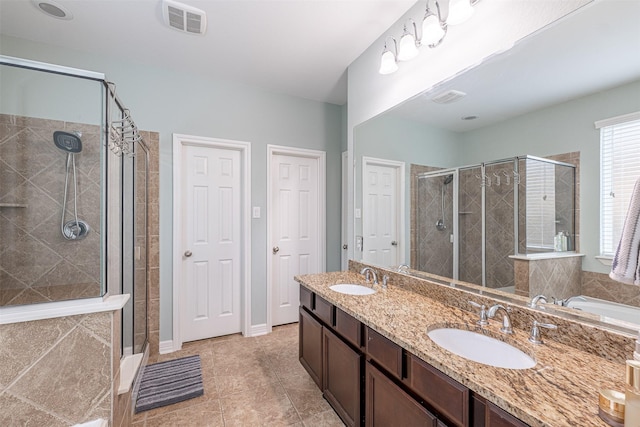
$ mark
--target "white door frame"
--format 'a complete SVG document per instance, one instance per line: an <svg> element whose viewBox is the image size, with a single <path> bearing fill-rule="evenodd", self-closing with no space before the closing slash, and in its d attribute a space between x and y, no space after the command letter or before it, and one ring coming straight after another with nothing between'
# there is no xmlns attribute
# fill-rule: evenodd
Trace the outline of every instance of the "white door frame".
<svg viewBox="0 0 640 427"><path fill-rule="evenodd" d="M405 230L405 162L362 156L362 189L361 191L363 199L362 203L363 207L362 215L363 233L364 236L364 216L366 212L364 208L364 184L366 177L366 171L368 165L391 167L397 169L396 190L398 197L398 207L397 216L398 220L396 233L396 237L399 242L398 249L398 264L407 264L405 257L405 249L408 242L405 242L405 236L409 235Z"/></svg>
<svg viewBox="0 0 640 427"><path fill-rule="evenodd" d="M342 154L342 158L341 195L341 246L340 244L341 252L341 270L346 271L348 270L348 195L348 175L350 170L348 162L348 151L344 151ZM344 248L346 244L347 248Z"/></svg>
<svg viewBox="0 0 640 427"><path fill-rule="evenodd" d="M271 199L272 195L271 186L272 173L271 168L271 160L274 155L282 155L312 158L318 160L318 244L318 264L320 268L320 272L326 272L326 154L324 151L305 149L274 145L268 144L267 150L267 243L265 248L268 260L267 265L267 331L269 334L272 330L272 312L271 308L272 294L272 264L270 256L272 252L272 232L271 228L272 208Z"/></svg>
<svg viewBox="0 0 640 427"><path fill-rule="evenodd" d="M242 231L241 268L243 275L241 282L242 301L241 306L241 330L243 335L250 336L251 326L251 185L251 144L247 142L195 136L180 134L173 134L173 317L173 351L180 350L183 344L180 327L182 296L181 288L179 285L182 279L182 259L181 255L183 248L182 223L182 190L181 186L182 176L182 151L184 145L233 150L239 151L242 165L241 202L241 227Z"/></svg>

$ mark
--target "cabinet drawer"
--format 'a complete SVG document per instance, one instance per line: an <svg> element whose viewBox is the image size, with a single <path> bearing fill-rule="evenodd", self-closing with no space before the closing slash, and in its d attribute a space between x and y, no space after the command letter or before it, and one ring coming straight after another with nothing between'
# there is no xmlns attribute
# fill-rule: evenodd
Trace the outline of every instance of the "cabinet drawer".
<svg viewBox="0 0 640 427"><path fill-rule="evenodd" d="M367 362L365 370L366 374L365 384L366 388L365 395L366 403L365 427L407 426L416 427L420 426L429 427L435 427L437 421L435 416L406 393L384 374Z"/></svg>
<svg viewBox="0 0 640 427"><path fill-rule="evenodd" d="M410 354L408 360L409 365L408 368L407 382L410 388L420 396L428 404L445 417L456 426L465 427L469 425L469 390L465 387L415 356Z"/></svg>
<svg viewBox="0 0 640 427"><path fill-rule="evenodd" d="M366 330L365 345L367 356L376 362L390 373L400 379L402 378L402 348L377 332L367 327Z"/></svg>
<svg viewBox="0 0 640 427"><path fill-rule="evenodd" d="M359 348L361 347L361 322L338 308L335 308L336 314L335 328L336 332L352 344Z"/></svg>
<svg viewBox="0 0 640 427"><path fill-rule="evenodd" d="M485 425L488 427L527 427L527 425L518 419L490 402L486 402L486 412Z"/></svg>
<svg viewBox="0 0 640 427"><path fill-rule="evenodd" d="M314 314L321 320L326 324L333 327L333 312L334 306L322 298L315 294L315 306L313 310Z"/></svg>
<svg viewBox="0 0 640 427"><path fill-rule="evenodd" d="M300 286L300 305L307 308L310 312L313 308L312 303L312 299L313 293L309 290L306 288L302 286Z"/></svg>

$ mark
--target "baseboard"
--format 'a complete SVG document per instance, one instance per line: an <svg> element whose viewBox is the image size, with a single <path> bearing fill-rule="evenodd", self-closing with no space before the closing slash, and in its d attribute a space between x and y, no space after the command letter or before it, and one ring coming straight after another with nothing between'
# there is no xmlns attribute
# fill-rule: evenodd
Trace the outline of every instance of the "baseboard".
<svg viewBox="0 0 640 427"><path fill-rule="evenodd" d="M266 323L265 324L253 325L249 328L249 336L253 337L256 336L265 335L269 333L270 331Z"/></svg>
<svg viewBox="0 0 640 427"><path fill-rule="evenodd" d="M172 352L180 350L180 348L174 348L174 344L172 339L167 341L161 341L159 344L159 353L162 354L172 353Z"/></svg>

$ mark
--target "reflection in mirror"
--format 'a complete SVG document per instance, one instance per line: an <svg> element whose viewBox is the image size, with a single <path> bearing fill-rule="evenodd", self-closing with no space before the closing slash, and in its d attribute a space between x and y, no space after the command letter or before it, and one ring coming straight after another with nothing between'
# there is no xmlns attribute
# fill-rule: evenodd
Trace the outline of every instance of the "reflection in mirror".
<svg viewBox="0 0 640 427"><path fill-rule="evenodd" d="M508 290L527 298L543 292L549 301L579 295L640 307L640 287L614 282L608 278L608 268L595 259L599 254L599 134L593 122L640 110L640 57L629 53L640 51L640 30L636 23L640 13L639 2L594 2L517 44L512 50L488 59L482 64L354 128L355 188L354 235L363 237L364 248L355 251L354 258L387 267L389 263L368 256L370 237L388 231L403 254L394 264L408 263L414 272L423 271L471 283L490 288ZM388 230L364 228L382 210L369 199L365 158L402 165L406 172L404 188L398 190L407 202L395 202L396 221L386 223ZM451 104L438 104L431 100L454 89L467 95ZM593 31L595 22L601 23L603 31ZM459 120L475 116L475 120Z"/></svg>

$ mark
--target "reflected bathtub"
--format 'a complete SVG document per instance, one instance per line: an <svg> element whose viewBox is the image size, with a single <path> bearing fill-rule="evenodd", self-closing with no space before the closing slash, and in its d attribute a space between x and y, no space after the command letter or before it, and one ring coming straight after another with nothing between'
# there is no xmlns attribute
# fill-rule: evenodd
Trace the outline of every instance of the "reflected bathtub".
<svg viewBox="0 0 640 427"><path fill-rule="evenodd" d="M577 309L600 316L602 321L618 324L622 326L631 327L638 330L640 322L640 307L633 307L608 301L586 296L581 296L585 300L575 299L569 302L568 307Z"/></svg>

